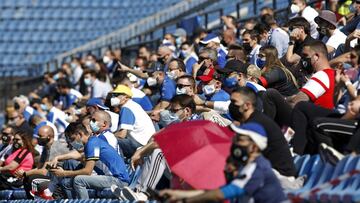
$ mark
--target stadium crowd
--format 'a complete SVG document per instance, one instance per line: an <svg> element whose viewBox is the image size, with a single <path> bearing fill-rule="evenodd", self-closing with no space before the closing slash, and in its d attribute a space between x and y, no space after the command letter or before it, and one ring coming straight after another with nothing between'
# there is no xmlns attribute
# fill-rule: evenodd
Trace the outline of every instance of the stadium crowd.
<svg viewBox="0 0 360 203"><path fill-rule="evenodd" d="M262 8L260 18L249 20L240 25L233 16L223 16L224 27L221 32L208 32L200 27L191 35L181 28L164 36L159 47L155 51L143 46L138 49L138 56L133 60L122 57L121 49L107 50L101 59L89 54L81 58L73 57L70 63L63 63L59 70L44 73L42 86L26 95L16 96L6 110L7 121L1 131L0 162L0 191L24 187L29 199L37 198L50 199L70 198L89 199L88 189L102 190L110 187L115 195L123 200L140 200L145 201L154 197L153 192L161 187L159 196L173 201L190 202L216 201L224 199L241 200L252 198L257 202L280 202L286 200L285 189L297 189L302 187L307 177L297 177L293 156L307 154L320 154L323 160L334 165L346 155L360 153L360 131L358 126L360 106L359 87L360 43L360 0L331 1L330 11L310 5L304 0L293 0L290 6L291 16L287 22L278 23L271 8ZM225 169L226 185L214 190L199 190L183 183L177 189L173 183L175 179L160 146L154 139L157 131L171 127L174 123L189 122L195 120L208 120L222 126L228 126L234 133ZM134 187L129 187L135 168L142 168ZM194 190L173 190L183 188Z"/></svg>

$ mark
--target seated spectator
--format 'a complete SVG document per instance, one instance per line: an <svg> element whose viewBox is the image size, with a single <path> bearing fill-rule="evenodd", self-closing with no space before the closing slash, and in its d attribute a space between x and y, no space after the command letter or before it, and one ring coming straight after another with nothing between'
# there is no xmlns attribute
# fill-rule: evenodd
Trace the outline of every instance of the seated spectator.
<svg viewBox="0 0 360 203"><path fill-rule="evenodd" d="M241 62L246 63L248 61L247 56L246 50L241 46L237 44L232 44L234 45L230 45L228 49L228 54L226 56L227 61L235 59L238 60L243 61Z"/></svg>
<svg viewBox="0 0 360 203"><path fill-rule="evenodd" d="M224 48L220 42L220 38L216 35L214 33L210 33L201 41L200 42L200 43L205 45L208 48L215 49L217 52L217 64L221 67L219 68L224 68L226 61L226 56L228 52L225 47Z"/></svg>
<svg viewBox="0 0 360 203"><path fill-rule="evenodd" d="M230 155L234 161L239 171L233 180L230 180L228 184L218 189L205 191L205 190L186 191L174 190L165 190L161 191L160 195L167 196L169 200L174 201L204 202L213 201L219 201L227 199L241 199L243 200L252 198L257 202L280 202L286 199L279 182L272 170L270 162L262 155L262 151L267 147L267 134L263 127L257 123L250 122L242 125L241 127L232 126L232 128L236 133L230 151ZM240 178L245 175L248 178Z"/></svg>
<svg viewBox="0 0 360 203"><path fill-rule="evenodd" d="M91 98L93 99L89 99L86 104L86 110L89 115L91 115L95 112L99 110L105 111L105 112L109 114L111 118L110 131L113 132L117 131L117 129L119 121L119 115L109 110L109 107L105 106L100 98Z"/></svg>
<svg viewBox="0 0 360 203"><path fill-rule="evenodd" d="M14 104L15 111L16 110L20 113L22 113L26 121L29 121L30 117L35 114L40 115L35 109L30 106L30 102L28 98L26 96L22 95L21 95L17 97L16 96L13 100Z"/></svg>
<svg viewBox="0 0 360 203"><path fill-rule="evenodd" d="M12 152L5 160L0 168L0 190L19 188L23 185L22 179L16 177L16 172L19 170L28 171L32 169L34 162L34 151L33 147L31 143L31 139L32 135L24 131L16 131L14 134Z"/></svg>
<svg viewBox="0 0 360 203"><path fill-rule="evenodd" d="M57 82L57 88L58 92L60 95L56 102L58 107L63 110L65 110L69 108L72 105L83 97L83 95L79 92L76 90L71 88L71 84L70 83L67 79L63 78L64 79L59 79Z"/></svg>
<svg viewBox="0 0 360 203"><path fill-rule="evenodd" d="M7 126L5 126L2 130L1 137L0 154L0 163L2 164L8 156L12 153L12 149L14 134L14 128Z"/></svg>
<svg viewBox="0 0 360 203"><path fill-rule="evenodd" d="M33 136L33 130L30 126L29 124L24 117L24 115L13 109L12 109L7 112L8 125L11 127L21 129L22 131L26 131L26 134L24 135L30 135L30 138L34 137Z"/></svg>
<svg viewBox="0 0 360 203"><path fill-rule="evenodd" d="M242 41L243 41L242 45L244 48L246 52L248 59L249 63L256 65L257 57L258 56L261 45L259 43L259 39L257 31L254 30L250 31L247 30L243 32L242 37Z"/></svg>
<svg viewBox="0 0 360 203"><path fill-rule="evenodd" d="M53 105L54 99L52 96L48 95L46 95L41 99L41 103L40 105L42 110L46 112L47 112L46 119L47 117L47 120L56 126L57 130L59 133L63 133L69 123L70 122L66 121L66 116L65 112L59 109L55 106Z"/></svg>
<svg viewBox="0 0 360 203"><path fill-rule="evenodd" d="M127 185L130 181L123 158L105 141L96 136L92 136L88 133L86 129L82 124L78 124L77 128L72 131L67 133L72 134L79 134L81 138L81 141L84 146L84 150L85 160L84 167L78 170L65 170L60 167L50 170L51 173L58 177L71 177L72 181L68 181L69 185L65 186L74 190L76 194L76 198L81 199L89 199L87 188L99 189L110 188L110 186L115 184L119 187L123 187ZM105 175L92 175L92 172L94 169L96 161L100 161L107 167L108 171L98 171L98 173Z"/></svg>
<svg viewBox="0 0 360 203"><path fill-rule="evenodd" d="M297 84L296 80L292 73L284 66L278 58L278 53L276 48L272 46L265 46L260 48L260 52L259 53L257 62L257 66L262 69L262 75L259 80L259 84L260 84L266 88L273 88L278 90L282 95L287 96L296 95L294 94L298 93Z"/></svg>
<svg viewBox="0 0 360 203"><path fill-rule="evenodd" d="M131 99L132 95L131 89L123 85L118 85L112 93L111 106L119 106L121 109L119 115L119 119L118 130L114 135L118 138L119 145L125 157L131 157L137 148L147 144L152 135L156 132L153 124L150 118L140 105L136 103Z"/></svg>
<svg viewBox="0 0 360 203"><path fill-rule="evenodd" d="M103 82L97 79L97 75L95 71L93 70L85 70L83 74L84 78L84 82L87 86L91 88L89 98L101 98L105 99L107 95L111 90L112 92L112 86L109 84L111 83Z"/></svg>
<svg viewBox="0 0 360 203"><path fill-rule="evenodd" d="M198 62L198 57L194 51L193 45L190 42L186 41L182 43L181 47L180 58L183 58L185 66L186 66L186 74L191 75L192 75L193 70L193 65Z"/></svg>

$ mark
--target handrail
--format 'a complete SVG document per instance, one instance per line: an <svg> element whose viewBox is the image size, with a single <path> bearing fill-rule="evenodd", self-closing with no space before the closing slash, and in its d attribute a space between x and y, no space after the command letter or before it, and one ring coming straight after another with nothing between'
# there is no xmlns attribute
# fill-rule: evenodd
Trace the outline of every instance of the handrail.
<svg viewBox="0 0 360 203"><path fill-rule="evenodd" d="M178 3L170 7L151 16L146 17L123 28L118 29L118 30L87 43L81 46L61 54L55 57L59 62L63 58L71 56L76 53L85 51L99 47L107 46L105 44L111 44L115 37L121 44L125 44L131 37L136 36L160 27L166 26L170 21L180 17L184 15L190 8L200 7L206 4L211 4L219 0L186 0ZM150 28L148 28L151 23L155 25ZM175 16L169 19L168 15L169 16Z"/></svg>

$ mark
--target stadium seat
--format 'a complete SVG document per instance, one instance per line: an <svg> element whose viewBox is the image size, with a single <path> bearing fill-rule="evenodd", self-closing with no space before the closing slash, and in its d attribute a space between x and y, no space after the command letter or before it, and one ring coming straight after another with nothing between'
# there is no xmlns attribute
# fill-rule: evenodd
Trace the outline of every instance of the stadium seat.
<svg viewBox="0 0 360 203"><path fill-rule="evenodd" d="M13 190L3 190L1 191L0 192L0 199L3 200L7 200L11 199L12 193L13 195Z"/></svg>

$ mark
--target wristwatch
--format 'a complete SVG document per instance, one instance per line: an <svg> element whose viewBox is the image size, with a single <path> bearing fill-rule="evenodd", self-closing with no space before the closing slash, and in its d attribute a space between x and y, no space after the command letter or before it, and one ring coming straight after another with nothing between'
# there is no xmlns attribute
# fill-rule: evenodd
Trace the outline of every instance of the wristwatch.
<svg viewBox="0 0 360 203"><path fill-rule="evenodd" d="M293 41L289 41L288 45L290 46L295 44L295 42Z"/></svg>

